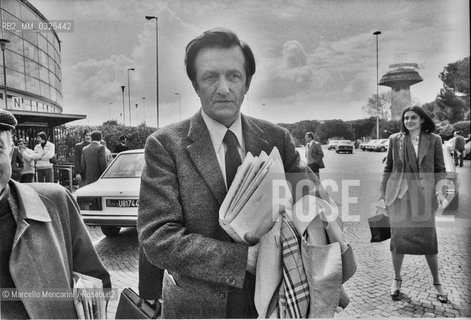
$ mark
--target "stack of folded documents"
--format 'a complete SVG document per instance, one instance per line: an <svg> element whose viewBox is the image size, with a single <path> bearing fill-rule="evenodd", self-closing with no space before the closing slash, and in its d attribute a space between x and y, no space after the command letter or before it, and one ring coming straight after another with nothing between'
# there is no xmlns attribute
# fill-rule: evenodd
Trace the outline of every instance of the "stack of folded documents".
<svg viewBox="0 0 471 320"><path fill-rule="evenodd" d="M94 277L82 274L77 272L73 272L74 284L74 302L78 317L78 319L107 319L106 310L106 303L105 294L103 288L102 280Z"/></svg>
<svg viewBox="0 0 471 320"><path fill-rule="evenodd" d="M219 222L222 227L236 242L247 243L244 238L247 233L258 238L262 236L272 228L281 212L292 206L292 197L287 184L282 161L278 150L275 146L269 156L263 150L260 155L255 157L249 152L242 163L239 167L229 190L219 210Z"/></svg>

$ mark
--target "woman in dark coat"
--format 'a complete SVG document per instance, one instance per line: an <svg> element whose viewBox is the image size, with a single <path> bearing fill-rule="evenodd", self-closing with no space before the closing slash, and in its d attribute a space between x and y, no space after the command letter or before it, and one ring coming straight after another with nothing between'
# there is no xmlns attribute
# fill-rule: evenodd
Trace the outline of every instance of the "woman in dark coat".
<svg viewBox="0 0 471 320"><path fill-rule="evenodd" d="M438 207L443 208L446 204L443 187L446 181L446 173L440 136L432 133L435 129L435 125L432 120L421 107L415 106L404 109L402 116L402 132L391 135L389 143L389 149L381 185L380 201L384 201L391 225L391 240L390 247L395 275L391 285L391 297L395 300L399 298L400 290L402 281L401 270L404 254L424 255L431 271L438 301L446 304L448 300L440 281L438 271L438 259L437 238L435 226L435 212Z"/></svg>

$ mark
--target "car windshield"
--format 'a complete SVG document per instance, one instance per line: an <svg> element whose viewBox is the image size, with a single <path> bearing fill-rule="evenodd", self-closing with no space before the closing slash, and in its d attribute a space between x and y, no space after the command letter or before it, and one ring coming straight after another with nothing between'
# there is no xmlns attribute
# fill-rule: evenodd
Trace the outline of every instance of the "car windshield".
<svg viewBox="0 0 471 320"><path fill-rule="evenodd" d="M349 140L342 140L338 142L340 143L338 144L349 144L352 142Z"/></svg>
<svg viewBox="0 0 471 320"><path fill-rule="evenodd" d="M144 166L144 153L126 153L124 154L120 154L105 172L102 178L136 178L140 177Z"/></svg>

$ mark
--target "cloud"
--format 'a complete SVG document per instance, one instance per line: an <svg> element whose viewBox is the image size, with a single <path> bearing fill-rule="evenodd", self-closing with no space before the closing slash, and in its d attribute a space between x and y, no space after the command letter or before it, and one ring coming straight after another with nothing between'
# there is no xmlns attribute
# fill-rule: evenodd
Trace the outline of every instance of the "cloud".
<svg viewBox="0 0 471 320"><path fill-rule="evenodd" d="M290 69L300 67L305 65L307 60L307 56L302 46L298 41L294 40L295 41L289 41L284 44L283 49L283 56L286 63L286 67Z"/></svg>

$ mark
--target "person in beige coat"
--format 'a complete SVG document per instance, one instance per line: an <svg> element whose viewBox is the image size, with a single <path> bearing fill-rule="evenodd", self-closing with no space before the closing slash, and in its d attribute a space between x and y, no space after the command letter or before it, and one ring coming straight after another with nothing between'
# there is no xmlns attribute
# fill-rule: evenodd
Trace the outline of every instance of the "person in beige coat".
<svg viewBox="0 0 471 320"><path fill-rule="evenodd" d="M386 211L389 216L391 227L391 238L390 247L394 272L394 276L391 286L391 297L395 300L400 299L400 292L402 281L401 268L405 254L424 255L431 271L438 301L445 303L449 301L441 283L438 272L438 252L437 237L435 225L435 213L438 207L442 207L446 205L445 195L442 189L443 183L446 179L446 172L443 155L441 137L433 133L435 125L428 114L420 107L414 106L405 109L402 115L402 132L390 135L389 148L382 180L380 200L386 207Z"/></svg>

